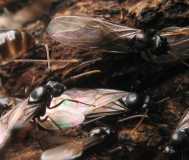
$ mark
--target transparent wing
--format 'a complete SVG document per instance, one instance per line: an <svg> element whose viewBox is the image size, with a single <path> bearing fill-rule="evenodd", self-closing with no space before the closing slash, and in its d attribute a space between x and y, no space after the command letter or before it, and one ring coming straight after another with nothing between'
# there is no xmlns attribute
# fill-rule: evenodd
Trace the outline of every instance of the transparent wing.
<svg viewBox="0 0 189 160"><path fill-rule="evenodd" d="M119 102L114 102L116 103L111 103L102 107L99 107L95 109L90 111L90 112L87 113L87 116L89 117L93 116L91 117L99 116L104 115L102 116L108 115L119 114L127 111L127 107L122 104Z"/></svg>
<svg viewBox="0 0 189 160"><path fill-rule="evenodd" d="M41 159L42 160L54 160L55 156L56 158L56 160L72 160L80 157L86 149L90 148L103 142L106 138L103 136L93 136L91 137L87 137L79 139L75 139L68 141L62 145L52 149L47 150L42 154Z"/></svg>
<svg viewBox="0 0 189 160"><path fill-rule="evenodd" d="M179 122L176 129L177 131L179 129L180 130L184 129L189 128L189 109L186 109Z"/></svg>
<svg viewBox="0 0 189 160"><path fill-rule="evenodd" d="M71 113L73 112L82 113L84 114L88 112L96 109L102 107L109 105L110 103L114 103L118 101L120 99L124 97L128 96L128 92L118 90L104 89L80 89L73 89L65 91L62 95L58 97L53 99L51 103L51 107L54 108L55 105L56 110L62 110L67 111ZM46 112L50 112L53 110L49 110ZM112 104L111 107L113 107Z"/></svg>
<svg viewBox="0 0 189 160"><path fill-rule="evenodd" d="M72 160L77 158L81 156L84 149L84 145L82 141L72 141L70 142L69 142L65 144L52 149L47 150L42 154L41 159L42 160L54 160L56 156L56 160Z"/></svg>
<svg viewBox="0 0 189 160"><path fill-rule="evenodd" d="M3 147L6 142L9 138L10 135L12 131L13 130L15 129L24 127L33 117L36 110L37 108L38 110L38 106L32 105L28 105L28 99L27 99L22 102L18 104L14 107L8 112L0 118L0 148Z"/></svg>
<svg viewBox="0 0 189 160"><path fill-rule="evenodd" d="M72 98L72 99L91 105L89 106L94 106L96 108L100 107L105 106L113 102L115 102L121 98L128 96L128 92L118 90L106 89L89 89L85 90L73 89L65 92L65 94Z"/></svg>
<svg viewBox="0 0 189 160"><path fill-rule="evenodd" d="M50 112L47 114L48 116L47 120L46 120L42 122L39 121L38 123L43 127L47 129L54 129L52 130L56 129L67 128L78 126L84 121L85 117L83 114L78 114L74 112L70 112L62 110L52 110L54 111Z"/></svg>
<svg viewBox="0 0 189 160"><path fill-rule="evenodd" d="M189 27L170 27L162 30L160 34L161 36L166 38L168 43L168 53L170 54L166 54L158 57L156 57L160 59L156 61L162 62L172 62L182 60L180 61L187 59L189 56Z"/></svg>
<svg viewBox="0 0 189 160"><path fill-rule="evenodd" d="M35 113L36 109L38 109L39 108L35 105L30 105L29 106L28 101L27 99L22 102L18 104L14 107L8 112L3 116L0 119L0 125L6 125L7 129L12 129L20 126L20 127L26 123L28 122L28 120L32 118L34 113Z"/></svg>
<svg viewBox="0 0 189 160"><path fill-rule="evenodd" d="M161 33L161 35L167 38L170 45L173 46L178 44L179 43L181 44L185 42L186 40L188 43L189 39L189 27L169 27L164 29L163 29Z"/></svg>
<svg viewBox="0 0 189 160"><path fill-rule="evenodd" d="M73 46L98 47L109 41L113 41L125 37L129 39L131 39L136 36L137 32L141 32L140 30L118 25L108 22L95 18L90 17L72 16L58 16L60 17L55 17L50 23L48 27L47 31L52 38L57 41L65 45Z"/></svg>
<svg viewBox="0 0 189 160"><path fill-rule="evenodd" d="M84 17L80 17L74 16L75 17L67 16L61 16L63 17L58 17L53 19L50 23L47 30L51 37L57 41L58 41L63 44L73 46L71 45L94 47L98 46L100 42L102 42L105 36L110 35L111 31L110 30L106 30L104 29L108 29L103 27L102 23L101 23L95 19L91 18Z"/></svg>
<svg viewBox="0 0 189 160"><path fill-rule="evenodd" d="M98 113L98 116L101 116L103 114L103 116L112 114L112 112L119 112L125 110L121 104L119 105L114 104L114 102L118 101L119 99L128 95L128 92L116 90L102 89L90 89L86 90L76 89L72 89L64 92L60 97L54 98L53 99L51 103L50 109L47 109L46 114L45 116L50 117L45 121L41 123L40 124L44 127L50 129L65 128L77 126L81 124L85 119L88 114L94 114ZM54 125L53 126L52 121L54 121ZM105 112L107 113L105 115L104 112Z"/></svg>

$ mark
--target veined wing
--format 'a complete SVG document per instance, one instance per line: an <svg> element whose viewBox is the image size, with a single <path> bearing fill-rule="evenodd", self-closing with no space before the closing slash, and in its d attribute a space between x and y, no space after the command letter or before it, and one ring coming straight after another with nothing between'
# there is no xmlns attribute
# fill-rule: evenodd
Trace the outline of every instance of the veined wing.
<svg viewBox="0 0 189 160"><path fill-rule="evenodd" d="M12 130L24 127L33 117L35 113L39 106L35 105L29 105L28 103L28 99L27 99L22 102L21 102L14 107L8 112L0 118L0 148L3 147L6 142L9 138L10 134L11 134Z"/></svg>
<svg viewBox="0 0 189 160"><path fill-rule="evenodd" d="M92 110L89 112L87 114L88 117L95 116L93 117L97 116L108 115L119 114L127 111L127 107L123 105L123 104L118 101L117 102L113 102L109 104L102 107L99 107L93 110Z"/></svg>
<svg viewBox="0 0 189 160"><path fill-rule="evenodd" d="M125 38L130 39L134 38L136 34L142 32L138 29L131 28L124 26L118 25L96 18L89 17L75 16L59 16L54 18L53 18L48 27L47 31L52 38L57 41L65 45L72 46L72 45L77 46L94 47L98 47L109 41L113 41L121 38Z"/></svg>
<svg viewBox="0 0 189 160"><path fill-rule="evenodd" d="M61 97L53 98L51 105L51 107L56 105L61 104L61 107L56 107L58 108L62 110L62 109L66 109L68 111L73 111L77 110L79 112L84 113L97 108L108 105L108 104L113 103L124 97L128 96L128 92L118 90L108 89L72 89L64 92L65 93L60 96Z"/></svg>
<svg viewBox="0 0 189 160"><path fill-rule="evenodd" d="M176 129L176 130L180 129L178 130L183 130L187 128L189 128L189 109L186 109L179 122Z"/></svg>
<svg viewBox="0 0 189 160"><path fill-rule="evenodd" d="M56 158L56 160L72 160L77 158L81 156L84 150L85 144L84 146L83 140L74 141L74 140L70 142L68 142L60 146L47 150L42 154L41 159L42 160L54 160L55 156Z"/></svg>
<svg viewBox="0 0 189 160"><path fill-rule="evenodd" d="M109 135L106 134L110 134L111 131L107 133L104 130L100 132L99 130L92 133L95 135L91 135L87 137L79 139L75 139L68 141L62 145L52 149L50 149L44 152L41 157L41 160L53 160L55 156L56 158L56 160L72 160L78 158L82 155L84 151L99 144L105 142L103 141L107 140Z"/></svg>
<svg viewBox="0 0 189 160"><path fill-rule="evenodd" d="M84 114L77 113L77 111L75 112L71 112L63 110L60 110L52 109L52 112L49 112L45 115L49 117L44 121L38 121L39 125L40 125L44 128L51 130L55 130L63 128L69 128L79 126L85 119L85 118Z"/></svg>
<svg viewBox="0 0 189 160"><path fill-rule="evenodd" d="M85 90L73 89L74 90L69 90L64 93L68 95L71 97L71 98L77 100L77 101L85 103L91 105L89 106L94 106L96 108L104 106L113 102L115 102L121 98L126 97L128 94L128 92L118 90L108 89L89 89Z"/></svg>
<svg viewBox="0 0 189 160"><path fill-rule="evenodd" d="M157 62L163 63L172 62L180 60L182 61L183 60L188 59L189 55L189 27L170 27L163 29L160 34L161 36L166 38L168 43L168 52L169 54L162 55L158 57L157 58Z"/></svg>
<svg viewBox="0 0 189 160"><path fill-rule="evenodd" d="M61 16L59 17L55 17L50 23L48 27L47 31L52 38L57 41L65 45L72 46L72 45L77 46L97 47L101 43L103 42L104 37L107 37L109 40L108 35L110 36L111 30L103 26L101 22L94 18L83 17L75 16Z"/></svg>
<svg viewBox="0 0 189 160"><path fill-rule="evenodd" d="M85 116L90 113L97 112L97 113L102 112L110 112L124 110L123 108L122 108L118 105L113 106L111 103L113 103L119 100L119 99L128 95L128 92L116 90L104 89L89 89L85 90L77 89L72 89L64 92L65 93L60 96L55 98L51 101L51 109L47 109L45 114L48 118L47 120L43 122L38 122L45 128L50 129L65 128L77 126L81 124L85 119Z"/></svg>
<svg viewBox="0 0 189 160"><path fill-rule="evenodd" d="M161 36L163 36L167 38L169 43L171 44L169 45L174 45L180 42L181 43L183 43L185 41L189 41L189 27L170 27L163 29L161 33Z"/></svg>

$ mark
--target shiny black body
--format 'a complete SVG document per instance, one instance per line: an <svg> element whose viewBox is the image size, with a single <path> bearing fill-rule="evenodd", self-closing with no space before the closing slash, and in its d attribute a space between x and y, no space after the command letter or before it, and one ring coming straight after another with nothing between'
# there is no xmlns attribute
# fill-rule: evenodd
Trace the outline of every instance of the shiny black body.
<svg viewBox="0 0 189 160"><path fill-rule="evenodd" d="M189 110L187 110L181 119L171 137L170 140L169 144L166 146L165 151L166 153L173 154L177 152L189 150Z"/></svg>
<svg viewBox="0 0 189 160"><path fill-rule="evenodd" d="M145 109L148 107L150 101L150 97L148 95L133 93L132 92L128 94L128 96L121 99L120 100L121 103L125 105L125 106L133 111L137 111Z"/></svg>
<svg viewBox="0 0 189 160"><path fill-rule="evenodd" d="M44 86L40 86L36 88L31 92L29 97L28 99L28 103L31 104L39 104L43 107L39 107L35 114L35 117L39 117L45 115L46 111L46 107L49 107L51 101L53 97L56 97L62 94L65 89L65 86L62 84L58 82L54 81L48 81Z"/></svg>

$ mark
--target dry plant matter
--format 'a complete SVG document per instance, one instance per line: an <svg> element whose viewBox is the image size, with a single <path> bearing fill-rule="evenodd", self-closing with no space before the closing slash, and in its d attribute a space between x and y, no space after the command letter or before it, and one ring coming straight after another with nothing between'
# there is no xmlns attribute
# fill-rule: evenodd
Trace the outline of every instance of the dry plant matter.
<svg viewBox="0 0 189 160"><path fill-rule="evenodd" d="M189 0L183 0L116 0L72 0L58 1L54 0L30 1L11 1L0 1L0 8L6 7L9 12L1 10L0 21L0 26L7 28L0 33L0 83L0 115L5 115L9 109L13 109L9 117L5 117L4 122L5 127L0 126L6 135L10 136L10 130L6 130L6 127L10 128L22 118L22 113L27 110L33 112L27 102L27 98L33 89L40 85L45 85L49 79L64 82L68 89L65 95L69 96L70 89L74 103L86 102L86 99L78 99L76 89L75 93L71 88L81 87L87 88L110 88L132 92L137 92L143 95L149 93L153 101L149 110L138 110L131 113L129 110L124 110L123 115L101 112L100 118L95 114L88 115L82 129L75 127L68 129L62 128L51 120L40 122L42 130L30 124L12 138L10 145L5 146L4 158L10 160L23 160L28 159L39 160L43 150L50 149L64 143L63 147L66 152L65 146L73 148L74 155L81 156L81 159L119 159L138 160L142 157L147 160L167 160L171 159L180 160L180 153L171 158L165 154L165 149L168 145L167 151L173 151L171 135L177 131L180 126L177 124L185 110L189 105L189 95L188 91L189 81L188 63L189 53ZM105 126L114 130L114 134L104 143L109 135L104 132L96 137L91 128ZM47 131L47 122L52 123L54 128L62 130L57 133ZM9 33L12 29L19 28L15 35L17 39L12 41ZM60 155L56 150L48 150L43 156L51 154ZM94 145L94 136L99 145L91 149L86 144ZM25 33L30 35L32 43L23 38ZM79 147L75 148L69 142L74 141ZM83 92L82 96L90 97L89 92ZM186 153L182 153L183 159L188 159ZM157 45L166 39L164 46ZM30 119L31 113L25 115L26 119ZM115 103L121 108L122 104L120 101ZM79 21L73 17L81 17ZM103 115L111 118L104 119ZM189 125L182 124L181 128ZM114 124L118 118L118 124ZM70 103L66 101L65 105ZM64 118L69 116L65 114Z"/></svg>

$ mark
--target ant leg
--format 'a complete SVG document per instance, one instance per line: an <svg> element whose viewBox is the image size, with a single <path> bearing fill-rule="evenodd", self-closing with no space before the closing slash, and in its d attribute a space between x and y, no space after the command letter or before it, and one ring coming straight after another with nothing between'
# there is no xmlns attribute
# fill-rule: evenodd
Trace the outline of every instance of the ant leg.
<svg viewBox="0 0 189 160"><path fill-rule="evenodd" d="M137 115L132 115L128 117L120 119L119 121L118 119L118 122L122 122L127 121L132 119L141 118L147 118L149 117L145 114L141 115L139 114Z"/></svg>
<svg viewBox="0 0 189 160"><path fill-rule="evenodd" d="M47 116L43 117L45 118L38 117L37 119L39 122L43 122L47 120L49 117Z"/></svg>
<svg viewBox="0 0 189 160"><path fill-rule="evenodd" d="M103 59L99 58L96 58L96 59L89 60L81 63L82 64L79 64L74 67L73 67L67 71L64 75L65 76L69 75L67 74L71 74L75 71L78 72L76 71L81 71L85 69L87 67ZM79 73L78 75L80 75Z"/></svg>
<svg viewBox="0 0 189 160"><path fill-rule="evenodd" d="M138 129L146 117L141 117L141 118L137 124L134 129L133 128L131 132L133 132ZM147 114L149 110L147 108L144 114L144 115L148 115Z"/></svg>
<svg viewBox="0 0 189 160"><path fill-rule="evenodd" d="M39 146L41 150L42 151L46 150L45 149L42 144L41 141L40 137L38 133L39 133L39 128L37 127L36 126L35 131L34 138L36 139Z"/></svg>
<svg viewBox="0 0 189 160"><path fill-rule="evenodd" d="M120 4L120 18L121 22L124 22L125 20L125 12L124 5L122 4Z"/></svg>
<svg viewBox="0 0 189 160"><path fill-rule="evenodd" d="M48 117L51 122L63 133L63 130L62 129L53 118L49 117Z"/></svg>
<svg viewBox="0 0 189 160"><path fill-rule="evenodd" d="M94 107L96 107L96 106L92 104L88 104L77 100L71 99L65 99L63 100L56 105L51 107L49 106L46 108L52 109L57 107L63 103L65 101L69 101L82 104Z"/></svg>

